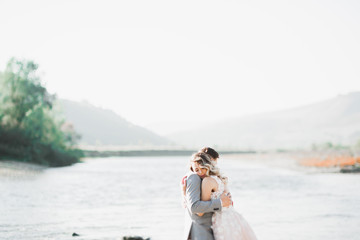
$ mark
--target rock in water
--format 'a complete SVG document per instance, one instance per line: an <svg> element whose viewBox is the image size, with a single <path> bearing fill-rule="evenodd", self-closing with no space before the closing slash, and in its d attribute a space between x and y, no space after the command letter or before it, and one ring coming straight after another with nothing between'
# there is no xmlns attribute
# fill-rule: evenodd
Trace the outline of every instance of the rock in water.
<svg viewBox="0 0 360 240"><path fill-rule="evenodd" d="M122 240L150 240L150 238L145 238L137 236L126 236L122 238L124 239Z"/></svg>
<svg viewBox="0 0 360 240"><path fill-rule="evenodd" d="M80 235L74 232L72 235L73 237L77 236L81 236Z"/></svg>
<svg viewBox="0 0 360 240"><path fill-rule="evenodd" d="M343 173L360 173L360 167L352 166L347 166L349 167L345 167L341 168L340 172Z"/></svg>

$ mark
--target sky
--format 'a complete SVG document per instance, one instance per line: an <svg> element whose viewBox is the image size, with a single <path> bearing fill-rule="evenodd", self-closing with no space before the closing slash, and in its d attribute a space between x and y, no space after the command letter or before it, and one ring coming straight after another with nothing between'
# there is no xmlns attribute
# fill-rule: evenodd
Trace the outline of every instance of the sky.
<svg viewBox="0 0 360 240"><path fill-rule="evenodd" d="M230 0L218 1L168 1L135 1L90 1L86 0L58 1L38 1L0 0L0 69L4 69L7 61L12 57L33 60L40 65L40 74L48 90L61 98L78 101L86 100L96 106L111 109L132 123L146 127L162 135L233 117L287 109L312 103L360 90L360 1L265 1L234 1Z"/></svg>

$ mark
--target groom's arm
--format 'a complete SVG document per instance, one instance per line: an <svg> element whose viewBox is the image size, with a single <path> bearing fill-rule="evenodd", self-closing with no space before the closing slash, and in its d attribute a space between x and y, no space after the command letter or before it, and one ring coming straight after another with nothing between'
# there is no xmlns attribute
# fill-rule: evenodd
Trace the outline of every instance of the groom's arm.
<svg viewBox="0 0 360 240"><path fill-rule="evenodd" d="M191 212L192 213L205 213L210 212L221 211L222 208L220 199L214 199L210 201L202 201L200 200L201 188L201 180L199 176L195 174L191 174L187 179L186 186L186 199L187 207Z"/></svg>

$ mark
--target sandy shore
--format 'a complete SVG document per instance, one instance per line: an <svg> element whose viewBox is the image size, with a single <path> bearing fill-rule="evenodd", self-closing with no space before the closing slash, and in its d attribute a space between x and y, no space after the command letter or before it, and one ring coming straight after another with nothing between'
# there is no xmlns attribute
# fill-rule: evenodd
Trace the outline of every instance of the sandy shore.
<svg viewBox="0 0 360 240"><path fill-rule="evenodd" d="M7 160L1 160L0 163L0 177L3 178L26 178L36 176L48 168L45 167L40 165L27 163L20 162Z"/></svg>

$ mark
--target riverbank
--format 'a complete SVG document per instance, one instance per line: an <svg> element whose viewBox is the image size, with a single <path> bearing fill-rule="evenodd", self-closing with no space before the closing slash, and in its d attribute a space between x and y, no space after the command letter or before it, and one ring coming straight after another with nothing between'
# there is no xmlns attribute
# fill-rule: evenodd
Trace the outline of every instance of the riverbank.
<svg viewBox="0 0 360 240"><path fill-rule="evenodd" d="M360 172L360 158L342 154L341 156L339 152L325 153L300 151L278 152L234 151L220 151L220 159L235 159L240 161L247 162L274 167L292 169L297 171L312 172L355 173ZM147 149L143 150L139 149L129 150L114 150L83 150L85 158L127 157L147 157L182 156L189 157L197 150L181 149L172 150L168 149L159 149L151 150ZM46 166L12 160L0 160L0 176L18 177L34 175L47 168Z"/></svg>
<svg viewBox="0 0 360 240"><path fill-rule="evenodd" d="M310 152L297 156L299 164L305 167L314 167L324 169L330 169L334 168L339 169L339 172L344 173L360 173L360 156L358 152L346 151L327 151L323 152Z"/></svg>
<svg viewBox="0 0 360 240"><path fill-rule="evenodd" d="M167 149L161 149L149 150L145 149L147 150L83 150L85 157L104 157L127 156L125 157L132 156L186 156L190 156L198 150L186 149L182 150L174 149L175 150ZM244 154L253 154L257 152L253 151L221 151L222 156L223 155Z"/></svg>

